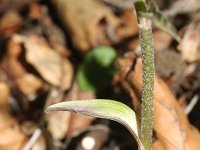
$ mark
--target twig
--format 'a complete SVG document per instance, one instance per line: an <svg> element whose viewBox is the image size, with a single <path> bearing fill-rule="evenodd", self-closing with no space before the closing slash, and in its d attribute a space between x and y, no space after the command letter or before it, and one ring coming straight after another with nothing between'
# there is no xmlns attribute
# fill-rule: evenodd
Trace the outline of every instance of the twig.
<svg viewBox="0 0 200 150"><path fill-rule="evenodd" d="M31 150L31 149L38 139L42 132L41 133L41 129L37 128L39 129L36 129L29 141L25 146L23 150Z"/></svg>
<svg viewBox="0 0 200 150"><path fill-rule="evenodd" d="M192 99L188 105L189 106L186 106L184 110L185 114L187 114L188 115L192 110L198 101L199 97L198 95L194 95Z"/></svg>

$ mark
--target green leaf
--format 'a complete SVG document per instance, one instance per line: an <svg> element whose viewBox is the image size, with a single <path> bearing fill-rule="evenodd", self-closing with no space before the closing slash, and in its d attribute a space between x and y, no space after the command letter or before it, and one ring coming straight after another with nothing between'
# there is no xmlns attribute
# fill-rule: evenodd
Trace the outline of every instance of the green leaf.
<svg viewBox="0 0 200 150"><path fill-rule="evenodd" d="M79 71L78 69L77 79L78 83L81 88L82 89L88 91L95 91L100 90L104 88L109 84L112 79L115 72L114 66L114 62L116 58L116 52L113 48L109 47L102 46L94 49L87 54L85 59L83 63L80 66Z"/></svg>
<svg viewBox="0 0 200 150"><path fill-rule="evenodd" d="M134 5L137 12L140 13L142 12L143 13L147 12L146 11L145 1L143 0L135 0ZM140 14L139 13L139 15L140 15Z"/></svg>
<svg viewBox="0 0 200 150"><path fill-rule="evenodd" d="M151 16L150 16L155 26L171 35L178 43L180 40L180 36L179 36L175 27L170 21L169 19L165 17L159 9L155 2L151 2L150 5L149 9L148 10L150 14L151 12Z"/></svg>
<svg viewBox="0 0 200 150"><path fill-rule="evenodd" d="M138 123L135 112L130 108L124 104L120 102L112 100L98 99L94 99L96 100L80 100L63 102L59 103L49 106L46 110L46 112L53 111L72 111L91 116L95 117L108 119L116 121L120 123L125 126L134 137L136 140L140 149L143 150L143 146L139 138L138 127L139 129Z"/></svg>

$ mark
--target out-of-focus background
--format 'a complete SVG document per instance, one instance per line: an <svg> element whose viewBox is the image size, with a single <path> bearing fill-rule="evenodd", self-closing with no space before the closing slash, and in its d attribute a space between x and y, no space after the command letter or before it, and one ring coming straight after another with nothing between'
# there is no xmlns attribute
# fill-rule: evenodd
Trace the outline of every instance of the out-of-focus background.
<svg viewBox="0 0 200 150"><path fill-rule="evenodd" d="M139 45L138 28L136 14L134 9L133 0L0 0L0 134L0 150L7 150L123 150L137 149L136 143L127 130L121 125L115 122L103 119L98 119L70 112L59 112L45 113L44 109L49 105L63 101L102 98L118 100L128 105L140 116L141 88L141 50ZM189 150L195 150L196 143L200 142L200 136L198 131L200 127L200 104L199 99L200 91L200 0L155 0L155 4L151 4L151 16L153 28L153 40L154 44L156 77L163 82L156 89L155 99L160 101L164 109L159 109L156 113L165 115L155 116L153 150L167 150L178 149L176 139L183 138L183 144L182 150L189 140L194 147ZM169 133L170 117L174 118L174 123L179 122L179 126L173 135ZM195 138L189 134L192 125L195 129ZM165 108L168 112L164 113Z"/></svg>

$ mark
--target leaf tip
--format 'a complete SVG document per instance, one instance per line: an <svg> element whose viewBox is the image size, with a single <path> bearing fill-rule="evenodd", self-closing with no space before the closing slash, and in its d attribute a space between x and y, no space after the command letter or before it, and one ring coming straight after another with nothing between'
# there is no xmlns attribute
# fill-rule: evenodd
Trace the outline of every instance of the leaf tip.
<svg viewBox="0 0 200 150"><path fill-rule="evenodd" d="M48 113L52 111L59 111L60 109L54 105L57 105L55 104L53 105L51 105L44 109L45 113Z"/></svg>
<svg viewBox="0 0 200 150"><path fill-rule="evenodd" d="M45 108L44 111L45 113L49 113L51 110L52 112L51 107L50 105L49 107Z"/></svg>

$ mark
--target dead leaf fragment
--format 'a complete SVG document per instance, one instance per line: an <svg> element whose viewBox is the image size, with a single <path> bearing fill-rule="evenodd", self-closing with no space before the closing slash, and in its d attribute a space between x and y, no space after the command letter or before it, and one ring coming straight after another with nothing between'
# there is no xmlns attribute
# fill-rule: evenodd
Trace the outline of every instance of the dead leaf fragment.
<svg viewBox="0 0 200 150"><path fill-rule="evenodd" d="M71 113L67 112L63 113L64 112L54 112L47 114L47 117L48 127L47 127L53 137L53 139L58 140L59 140L65 137L69 126L69 121Z"/></svg>
<svg viewBox="0 0 200 150"><path fill-rule="evenodd" d="M138 26L136 13L131 9L132 10L124 10L121 17L120 17L122 21L122 24L124 25L122 25L118 27L117 26L116 33L118 38L123 39L123 38L136 35L138 32ZM115 34L114 36L116 36Z"/></svg>
<svg viewBox="0 0 200 150"><path fill-rule="evenodd" d="M159 30L158 30L154 32L153 33L153 43L154 41L153 45L155 50L162 50L167 49L170 45L172 41L172 37L167 33L163 31Z"/></svg>
<svg viewBox="0 0 200 150"><path fill-rule="evenodd" d="M100 42L100 41L106 37L106 35L102 35L100 24L105 21L106 28L109 29L114 30L119 24L119 20L112 14L111 10L107 8L104 4L96 0L86 0L82 1L66 0L52 0L56 7L61 21L62 21L66 28L67 29L71 32L72 38L73 43L75 47L83 51L85 51L92 47L97 46Z"/></svg>
<svg viewBox="0 0 200 150"><path fill-rule="evenodd" d="M0 93L4 93L0 95L0 123L1 121L0 128L1 133L0 136L0 149L3 150L18 150L22 148L25 143L26 139L26 137L22 132L20 129L20 125L18 123L8 112L8 106L9 90L8 86L4 83L1 82L0 85Z"/></svg>
<svg viewBox="0 0 200 150"><path fill-rule="evenodd" d="M47 148L45 138L43 135L40 135L35 144L33 145L32 150L46 150Z"/></svg>
<svg viewBox="0 0 200 150"><path fill-rule="evenodd" d="M15 41L12 38L8 43L8 50L4 58L2 63L2 67L8 74L14 78L19 77L25 74L26 72L26 70L19 61L19 57L22 51L20 43Z"/></svg>
<svg viewBox="0 0 200 150"><path fill-rule="evenodd" d="M9 35L11 35L15 33L19 30L22 25L22 19L20 15L19 16L18 12L13 10L10 10L4 14L0 21L0 35L4 34Z"/></svg>
<svg viewBox="0 0 200 150"><path fill-rule="evenodd" d="M46 81L53 85L58 87L60 86L63 88L62 89L66 90L71 86L71 82L73 75L73 69L71 63L70 64L69 60L65 59L62 57L55 51L49 47L48 47L37 40L31 39L29 37L29 39L23 36L16 35L15 38L16 40L20 41L24 44L26 51L26 59L29 63L35 67L35 68Z"/></svg>
<svg viewBox="0 0 200 150"><path fill-rule="evenodd" d="M165 12L166 14L170 16L174 16L178 14L187 13L198 10L200 7L200 5L199 0L176 0L170 9Z"/></svg>
<svg viewBox="0 0 200 150"><path fill-rule="evenodd" d="M7 84L0 82L0 93L1 91L0 98L0 110L5 110L6 111L8 107L8 100L10 92Z"/></svg>
<svg viewBox="0 0 200 150"><path fill-rule="evenodd" d="M183 60L185 60L189 62L193 62L199 59L200 59L200 27L200 13L195 20L188 26L182 40L181 41L177 48L181 53Z"/></svg>
<svg viewBox="0 0 200 150"><path fill-rule="evenodd" d="M22 92L26 95L30 95L34 93L36 91L42 87L43 82L33 75L28 73L18 78L16 78L16 81L18 85Z"/></svg>
<svg viewBox="0 0 200 150"><path fill-rule="evenodd" d="M43 87L44 83L43 81L33 74L29 73L28 72L26 68L24 66L24 62L20 59L23 54L23 51L20 43L14 40L14 38L13 38L9 41L8 46L8 50L3 60L2 67L3 69L8 75L12 80L13 84L15 84L16 87L20 89L21 92L27 96L33 94L37 91Z"/></svg>

